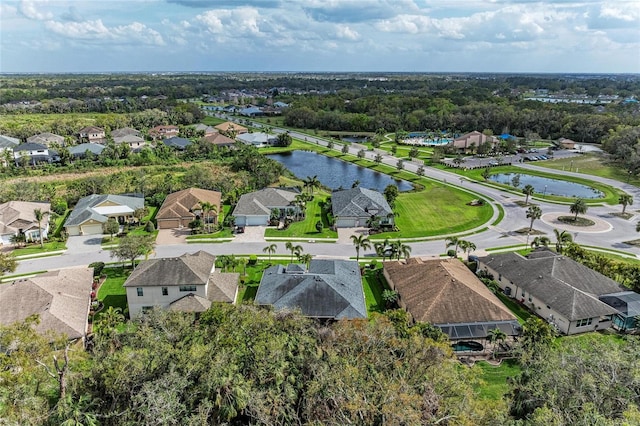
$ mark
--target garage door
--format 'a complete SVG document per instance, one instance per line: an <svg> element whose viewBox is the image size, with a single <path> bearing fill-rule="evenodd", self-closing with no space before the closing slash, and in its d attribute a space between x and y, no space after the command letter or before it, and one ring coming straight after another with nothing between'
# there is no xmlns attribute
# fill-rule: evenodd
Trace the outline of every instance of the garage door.
<svg viewBox="0 0 640 426"><path fill-rule="evenodd" d="M249 226L263 226L267 224L268 218L267 216L247 216L246 219L246 225Z"/></svg>
<svg viewBox="0 0 640 426"><path fill-rule="evenodd" d="M162 220L158 220L158 229L171 229L178 228L180 227L180 223L179 219L166 219Z"/></svg>
<svg viewBox="0 0 640 426"><path fill-rule="evenodd" d="M336 227L340 228L355 227L356 225L356 220L354 219L340 219L336 220Z"/></svg>
<svg viewBox="0 0 640 426"><path fill-rule="evenodd" d="M77 226L67 226L66 229L69 236L76 236L80 235L80 228Z"/></svg>
<svg viewBox="0 0 640 426"><path fill-rule="evenodd" d="M81 227L82 235L92 235L101 234L103 233L101 224L94 224L90 225L82 225Z"/></svg>

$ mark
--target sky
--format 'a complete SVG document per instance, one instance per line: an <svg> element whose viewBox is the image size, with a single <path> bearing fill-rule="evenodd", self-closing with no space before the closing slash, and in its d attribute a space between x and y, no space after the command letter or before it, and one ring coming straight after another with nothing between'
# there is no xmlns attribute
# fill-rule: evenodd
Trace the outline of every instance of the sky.
<svg viewBox="0 0 640 426"><path fill-rule="evenodd" d="M640 0L583 1L477 0L82 0L0 0L0 72L134 72L167 71L433 72L640 73Z"/></svg>

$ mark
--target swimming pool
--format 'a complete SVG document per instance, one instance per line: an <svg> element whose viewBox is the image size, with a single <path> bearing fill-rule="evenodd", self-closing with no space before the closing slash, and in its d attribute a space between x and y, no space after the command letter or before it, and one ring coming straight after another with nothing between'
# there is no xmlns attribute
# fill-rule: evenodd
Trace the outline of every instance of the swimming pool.
<svg viewBox="0 0 640 426"><path fill-rule="evenodd" d="M476 352L481 351L485 348L483 345L477 342L473 341L460 341L451 345L454 351L459 352L464 352L471 351Z"/></svg>

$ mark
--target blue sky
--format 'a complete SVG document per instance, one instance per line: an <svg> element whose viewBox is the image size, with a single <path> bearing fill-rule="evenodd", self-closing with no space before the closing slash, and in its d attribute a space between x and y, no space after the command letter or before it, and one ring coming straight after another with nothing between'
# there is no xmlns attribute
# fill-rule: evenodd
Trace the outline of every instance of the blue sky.
<svg viewBox="0 0 640 426"><path fill-rule="evenodd" d="M0 4L0 72L119 72L142 71L330 71L463 72L529 72L640 73L640 0L585 1L473 0L131 0L3 0Z"/></svg>

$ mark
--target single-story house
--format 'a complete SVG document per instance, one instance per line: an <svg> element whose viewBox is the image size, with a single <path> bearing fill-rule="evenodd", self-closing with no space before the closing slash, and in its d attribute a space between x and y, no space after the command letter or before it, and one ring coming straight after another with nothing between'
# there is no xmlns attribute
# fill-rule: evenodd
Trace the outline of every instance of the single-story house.
<svg viewBox="0 0 640 426"><path fill-rule="evenodd" d="M289 106L289 104L279 101L277 101L273 103L273 106L277 108L288 108Z"/></svg>
<svg viewBox="0 0 640 426"><path fill-rule="evenodd" d="M25 161L24 158L28 158L28 164L34 165L40 163L50 163L55 161L59 161L59 156L57 152L44 145L35 143L23 143L13 148L15 162L18 166L23 161Z"/></svg>
<svg viewBox="0 0 640 426"><path fill-rule="evenodd" d="M246 226L267 225L271 217L273 210L278 209L280 216L280 212L289 210L296 211L297 207L293 205L296 196L300 193L291 189L271 188L266 188L261 190L245 194L240 197L236 206L233 211L233 215L237 226Z"/></svg>
<svg viewBox="0 0 640 426"><path fill-rule="evenodd" d="M75 158L83 158L87 157L87 151L95 156L100 155L105 148L105 145L100 144L88 143L84 143L78 145L72 146L68 148L69 153Z"/></svg>
<svg viewBox="0 0 640 426"><path fill-rule="evenodd" d="M260 116L264 115L262 109L256 106L249 106L251 107L244 108L239 111L240 114L246 116L253 117Z"/></svg>
<svg viewBox="0 0 640 426"><path fill-rule="evenodd" d="M188 139L175 136L173 137L167 138L162 141L166 146L173 148L177 150L181 151L185 150L187 146L189 146L192 142Z"/></svg>
<svg viewBox="0 0 640 426"><path fill-rule="evenodd" d="M468 152L472 150L477 150L480 145L487 143L491 146L491 149L493 149L500 143L499 139L493 136L489 136L482 133L478 131L474 131L461 136L460 136L452 141L451 145L458 150L464 152Z"/></svg>
<svg viewBox="0 0 640 426"><path fill-rule="evenodd" d="M142 137L131 134L132 135L125 135L121 136L113 137L114 143L118 144L125 144L129 145L130 149L133 150L140 148L148 144L146 142Z"/></svg>
<svg viewBox="0 0 640 426"><path fill-rule="evenodd" d="M7 165L5 158L5 152L8 151L12 153L14 148L21 144L19 139L4 135L0 135L0 162L2 162L2 165L6 167Z"/></svg>
<svg viewBox="0 0 640 426"><path fill-rule="evenodd" d="M207 310L213 302L235 303L238 292L239 273L221 273L215 271L215 258L212 254L202 251L191 254L187 253L178 257L151 259L140 263L124 283L127 295L127 302L131 318L155 307L198 313Z"/></svg>
<svg viewBox="0 0 640 426"><path fill-rule="evenodd" d="M553 252L545 248L538 248L525 257L515 252L493 254L478 258L478 270L492 275L504 293L517 301L556 327L561 333L569 335L610 328L618 311L598 298L601 296L626 290L613 280L571 259Z"/></svg>
<svg viewBox="0 0 640 426"><path fill-rule="evenodd" d="M93 268L81 267L74 267L58 270L54 270L28 278L24 278L8 283L0 285L0 297L3 307L0 311L0 324L7 325L23 321L28 317L35 314L39 316L39 322L35 327L37 332L43 334L51 331L64 334L70 339L85 339L88 327L88 316L90 307L93 278Z"/></svg>
<svg viewBox="0 0 640 426"><path fill-rule="evenodd" d="M244 127L237 123L227 121L213 127L219 131L219 132L233 138L238 135L248 133L248 128Z"/></svg>
<svg viewBox="0 0 640 426"><path fill-rule="evenodd" d="M333 191L331 197L332 212L335 222L335 226L339 228L366 226L368 220L374 217L379 218L381 225L394 225L394 220L393 211L381 192L359 187L349 189Z"/></svg>
<svg viewBox="0 0 640 426"><path fill-rule="evenodd" d="M237 136L236 135L236 139L241 142L248 145L252 145L256 147L265 147L273 145L277 142L277 135L269 134L261 132L257 132L255 133L244 133Z"/></svg>
<svg viewBox="0 0 640 426"><path fill-rule="evenodd" d="M576 142L570 139L564 138L560 138L557 142L557 146L563 149L575 149L576 143Z"/></svg>
<svg viewBox="0 0 640 426"><path fill-rule="evenodd" d="M194 130L199 131L203 131L205 137L208 136L218 133L218 132L214 127L201 123L198 124L194 126Z"/></svg>
<svg viewBox="0 0 640 426"><path fill-rule="evenodd" d="M277 310L289 310L300 309L303 315L315 318L328 319L344 319L367 318L367 313L364 293L359 265L356 261L338 260L314 259L309 263L308 271L304 265L297 264L283 265L275 265L264 271L255 299L255 303L261 305L271 305Z"/></svg>
<svg viewBox="0 0 640 426"><path fill-rule="evenodd" d="M87 126L80 130L79 133L80 139L87 141L91 143L106 143L106 134L104 129L94 126Z"/></svg>
<svg viewBox="0 0 640 426"><path fill-rule="evenodd" d="M44 240L48 237L50 214L50 203L40 202L10 201L0 205L0 245L6 245L11 243L11 237L20 234L24 234L26 241L39 241L41 232ZM35 217L34 210L39 209L43 214L43 218L39 224Z"/></svg>
<svg viewBox="0 0 640 426"><path fill-rule="evenodd" d="M178 136L179 132L179 127L172 125L159 125L149 130L149 135L154 139L164 139L173 137Z"/></svg>
<svg viewBox="0 0 640 426"><path fill-rule="evenodd" d="M134 128L128 127L124 127L126 128L116 129L111 131L111 135L114 140L117 138L125 136L135 136L140 137L142 136L140 131Z"/></svg>
<svg viewBox="0 0 640 426"><path fill-rule="evenodd" d="M219 213L221 210L221 193L216 191L206 190L198 188L191 188L175 192L168 195L156 215L157 225L158 229L169 229L186 227L192 221L197 217L206 220L202 215L201 203L206 202L210 203L216 207L216 210L208 213L211 223L217 223Z"/></svg>
<svg viewBox="0 0 640 426"><path fill-rule="evenodd" d="M32 143L36 143L44 145L48 147L53 144L57 144L62 147L65 143L65 138L62 136L48 132L44 132L27 138L27 142Z"/></svg>
<svg viewBox="0 0 640 426"><path fill-rule="evenodd" d="M519 334L520 327L516 317L460 260L447 258L424 260L417 258L411 258L406 261L384 262L383 273L391 289L399 292L398 304L409 313L414 321L430 323L448 335L451 340L466 339L484 339L489 335L489 331L497 328L511 336Z"/></svg>
<svg viewBox="0 0 640 426"><path fill-rule="evenodd" d="M235 140L223 134L219 133L214 133L203 138L203 139L208 142L219 147L230 147L235 144Z"/></svg>
<svg viewBox="0 0 640 426"><path fill-rule="evenodd" d="M144 199L140 197L120 195L103 195L93 194L79 200L64 225L67 234L71 236L82 235L96 235L103 234L102 226L107 220L112 219L117 220L120 224L133 220L135 211L144 207Z"/></svg>
<svg viewBox="0 0 640 426"><path fill-rule="evenodd" d="M624 291L600 296L600 300L616 309L618 312L615 316L613 322L613 327L619 330L624 331L636 330L640 328L640 294L632 291Z"/></svg>

